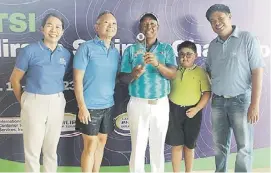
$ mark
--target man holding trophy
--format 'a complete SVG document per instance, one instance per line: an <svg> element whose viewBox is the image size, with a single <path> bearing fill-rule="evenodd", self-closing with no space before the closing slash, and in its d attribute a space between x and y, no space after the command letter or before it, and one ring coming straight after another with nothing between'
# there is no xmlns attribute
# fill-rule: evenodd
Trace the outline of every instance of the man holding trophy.
<svg viewBox="0 0 271 173"><path fill-rule="evenodd" d="M150 153L150 161L152 169L152 172L164 172L164 148L165 138L168 126L169 116L169 104L167 95L170 93L170 80L175 78L177 66L174 51L170 45L157 40L157 36L159 27L159 23L157 17L152 13L144 13L140 19L139 29L141 33L137 37L138 42L128 47L125 51L122 60L121 67L120 80L122 80L129 84L129 95L131 96L127 106L127 110L131 135L132 147L132 151L130 159L130 172L144 172L144 164L146 147L149 139Z"/></svg>

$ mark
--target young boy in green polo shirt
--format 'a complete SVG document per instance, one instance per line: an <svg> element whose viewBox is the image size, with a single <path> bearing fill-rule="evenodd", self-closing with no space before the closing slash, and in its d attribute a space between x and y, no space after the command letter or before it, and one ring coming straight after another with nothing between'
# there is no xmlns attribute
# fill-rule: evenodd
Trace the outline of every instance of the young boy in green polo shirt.
<svg viewBox="0 0 271 173"><path fill-rule="evenodd" d="M171 82L171 91L169 96L170 102L170 113L169 124L166 139L166 143L172 146L172 164L174 172L180 172L180 166L182 158L182 151L184 151L185 169L186 172L191 172L193 164L194 156L194 149L196 145L196 141L200 130L202 115L202 110L207 104L211 94L211 89L209 79L205 71L201 68L194 64L197 57L197 51L196 46L193 42L187 41L183 41L177 48L180 64L178 69L176 78Z"/></svg>

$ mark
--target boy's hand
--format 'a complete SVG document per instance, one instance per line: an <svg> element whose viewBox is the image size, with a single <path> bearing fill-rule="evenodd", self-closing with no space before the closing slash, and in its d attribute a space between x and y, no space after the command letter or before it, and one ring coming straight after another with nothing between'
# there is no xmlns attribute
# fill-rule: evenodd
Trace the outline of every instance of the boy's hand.
<svg viewBox="0 0 271 173"><path fill-rule="evenodd" d="M186 111L186 114L189 118L193 118L200 110L200 109L196 107L193 107L189 109Z"/></svg>

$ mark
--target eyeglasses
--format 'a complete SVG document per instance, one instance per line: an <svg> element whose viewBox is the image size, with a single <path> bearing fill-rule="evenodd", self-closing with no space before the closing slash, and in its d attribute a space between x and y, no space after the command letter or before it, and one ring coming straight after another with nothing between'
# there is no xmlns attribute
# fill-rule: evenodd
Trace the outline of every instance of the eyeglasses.
<svg viewBox="0 0 271 173"><path fill-rule="evenodd" d="M188 52L186 53L182 53L182 52L178 54L180 58L184 58L186 55L187 58L191 58L195 53Z"/></svg>

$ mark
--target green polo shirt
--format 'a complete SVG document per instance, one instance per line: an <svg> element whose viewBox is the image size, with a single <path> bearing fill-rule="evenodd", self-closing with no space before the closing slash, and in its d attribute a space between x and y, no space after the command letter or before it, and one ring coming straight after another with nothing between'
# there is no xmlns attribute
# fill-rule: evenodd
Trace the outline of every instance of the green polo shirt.
<svg viewBox="0 0 271 173"><path fill-rule="evenodd" d="M171 81L171 91L169 97L170 100L177 105L188 106L194 105L198 103L200 99L203 92L207 91L211 91L211 88L209 79L206 72L201 68L195 65L194 66L190 68L186 68L180 67L177 72L176 78L175 79Z"/></svg>

